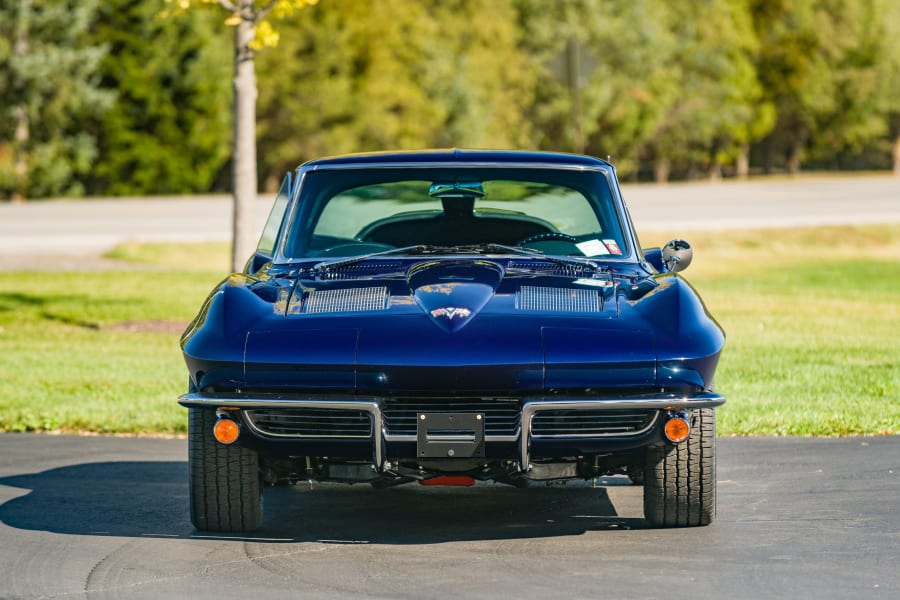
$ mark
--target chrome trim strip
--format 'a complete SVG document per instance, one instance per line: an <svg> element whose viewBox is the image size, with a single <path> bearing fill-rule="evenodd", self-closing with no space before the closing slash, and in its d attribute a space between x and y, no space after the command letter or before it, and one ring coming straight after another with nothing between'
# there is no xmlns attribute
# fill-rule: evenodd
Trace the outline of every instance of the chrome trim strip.
<svg viewBox="0 0 900 600"><path fill-rule="evenodd" d="M288 434L263 431L254 421L254 417L248 413L243 414L244 421L250 430L263 437L301 440L316 439L367 440L371 438L376 424L372 422L371 413L369 413L369 431L364 435L355 434L351 435L344 434L339 436L334 434L328 435ZM339 410L352 410L342 406ZM309 408L307 405L301 408Z"/></svg>
<svg viewBox="0 0 900 600"><path fill-rule="evenodd" d="M382 413L377 397L372 397L323 399L323 397L313 397L287 398L279 396L274 396L270 398L251 398L234 394L205 395L196 393L190 393L181 396L178 401L182 406L191 407L219 407L223 406L239 408L260 408L301 407L340 410L353 410L369 412L373 426L373 451L374 463L377 469L382 470L384 455L384 445Z"/></svg>
<svg viewBox="0 0 900 600"><path fill-rule="evenodd" d="M487 442L518 442L521 429L517 429L516 435L485 435L483 439ZM390 442L417 442L417 436L413 435L407 435L397 434L393 435L385 433L384 436L385 441Z"/></svg>
<svg viewBox="0 0 900 600"><path fill-rule="evenodd" d="M332 163L309 165L301 165L300 169L307 172L335 170L374 169L412 169L453 168L462 169L471 168L552 169L600 172L609 172L613 167L606 162L588 165L573 163L532 162L469 160L448 161L441 160L430 162L356 162Z"/></svg>
<svg viewBox="0 0 900 600"><path fill-rule="evenodd" d="M518 436L485 436L486 441L520 442L520 469L524 472L529 471L529 452L532 439L532 423L535 413L545 410L599 410L638 409L651 410L713 408L725 404L725 397L717 393L706 392L690 395L664 393L591 399L572 397L536 397L523 403ZM288 397L275 394L269 397L252 398L239 394L227 394L205 395L197 393L190 393L181 396L178 401L182 406L193 407L275 408L289 406L327 409L364 411L370 413L373 424L373 454L376 467L381 470L383 465L386 441L416 441L415 436L385 436L380 396L351 396L345 395Z"/></svg>
<svg viewBox="0 0 900 600"><path fill-rule="evenodd" d="M601 433L575 434L531 435L531 439L541 440L550 439L585 439L611 437L619 437L636 436L646 432L654 426L659 416L658 411L652 418L649 424L642 429L634 431Z"/></svg>
<svg viewBox="0 0 900 600"><path fill-rule="evenodd" d="M522 409L520 447L520 468L522 472L530 471L530 449L532 438L532 423L535 413L544 410L606 410L627 409L662 410L668 408L710 408L720 406L726 402L723 395L707 392L688 396L664 393L606 399L582 399L561 397L557 399L543 398L525 402Z"/></svg>

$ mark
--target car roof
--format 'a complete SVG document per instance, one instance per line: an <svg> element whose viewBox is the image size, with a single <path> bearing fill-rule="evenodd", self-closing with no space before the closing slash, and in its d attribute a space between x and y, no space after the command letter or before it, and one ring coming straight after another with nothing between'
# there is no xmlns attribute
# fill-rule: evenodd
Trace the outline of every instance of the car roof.
<svg viewBox="0 0 900 600"><path fill-rule="evenodd" d="M531 165L592 168L613 166L606 161L592 157L574 154L547 152L503 150L479 150L444 149L432 150L362 153L323 158L308 162L300 166L303 170L315 170L319 168L340 167L406 165L493 165L513 165L524 166Z"/></svg>

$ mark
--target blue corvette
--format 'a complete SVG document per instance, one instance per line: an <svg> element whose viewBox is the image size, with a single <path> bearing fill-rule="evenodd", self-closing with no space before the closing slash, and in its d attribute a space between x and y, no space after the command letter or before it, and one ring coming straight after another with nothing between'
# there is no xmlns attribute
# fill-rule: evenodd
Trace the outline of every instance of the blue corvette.
<svg viewBox="0 0 900 600"><path fill-rule="evenodd" d="M456 150L352 155L308 162L286 177L256 251L242 273L233 274L214 289L181 339L191 387L179 402L189 408L190 518L199 530L242 532L261 526L264 486L309 481L365 482L377 487L416 482L427 485L468 485L484 480L513 485L624 474L644 488L644 516L654 527L706 526L715 514L715 408L726 400L714 390L714 374L725 336L694 290L677 274L691 262L691 246L677 239L661 249L641 249L621 195L612 164L584 156L546 153Z"/></svg>

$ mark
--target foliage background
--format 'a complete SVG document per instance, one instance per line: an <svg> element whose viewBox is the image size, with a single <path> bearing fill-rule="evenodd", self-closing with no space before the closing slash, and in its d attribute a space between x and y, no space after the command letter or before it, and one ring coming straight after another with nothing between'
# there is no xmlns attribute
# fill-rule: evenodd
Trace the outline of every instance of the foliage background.
<svg viewBox="0 0 900 600"><path fill-rule="evenodd" d="M286 170L314 157L357 151L435 147L496 147L577 151L612 158L624 179L706 178L809 169L893 169L900 172L900 4L894 0L560 0L322 0L277 23L280 43L257 54L259 188L273 190ZM228 188L231 134L232 31L219 10L198 10L163 19L164 0L0 0L0 198L204 192ZM579 58L580 70L569 77L567 48Z"/></svg>

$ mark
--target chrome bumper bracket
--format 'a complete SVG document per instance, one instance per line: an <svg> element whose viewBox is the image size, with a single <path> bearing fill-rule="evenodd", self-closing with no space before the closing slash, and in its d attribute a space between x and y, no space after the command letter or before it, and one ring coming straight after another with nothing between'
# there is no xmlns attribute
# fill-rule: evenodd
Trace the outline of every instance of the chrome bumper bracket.
<svg viewBox="0 0 900 600"><path fill-rule="evenodd" d="M687 395L669 393L647 394L637 396L587 399L574 397L538 397L524 402L522 407L520 433L518 438L520 454L520 472L530 471L530 451L532 440L532 423L536 413L551 410L609 410L628 409L649 410L714 408L725 403L724 395L709 392ZM382 398L374 396L293 396L249 397L237 394L225 394L207 395L196 393L190 393L179 397L179 404L188 407L231 407L239 409L297 407L364 411L369 413L372 423L373 462L379 472L384 470L385 450L385 434L383 421ZM442 457L453 457L457 453L448 456L446 442L466 442L464 453L470 450L481 453L467 456L483 456L485 439L492 441L491 436L484 436L484 416L470 413L459 413L452 416L474 420L481 416L480 428L467 422L467 427L444 427L446 440L435 440L444 442ZM474 439L451 440L453 429L464 430L469 437L474 429ZM418 437L409 441L416 441L419 448L422 435L420 428ZM430 442L425 445L428 458L433 456L430 448Z"/></svg>

